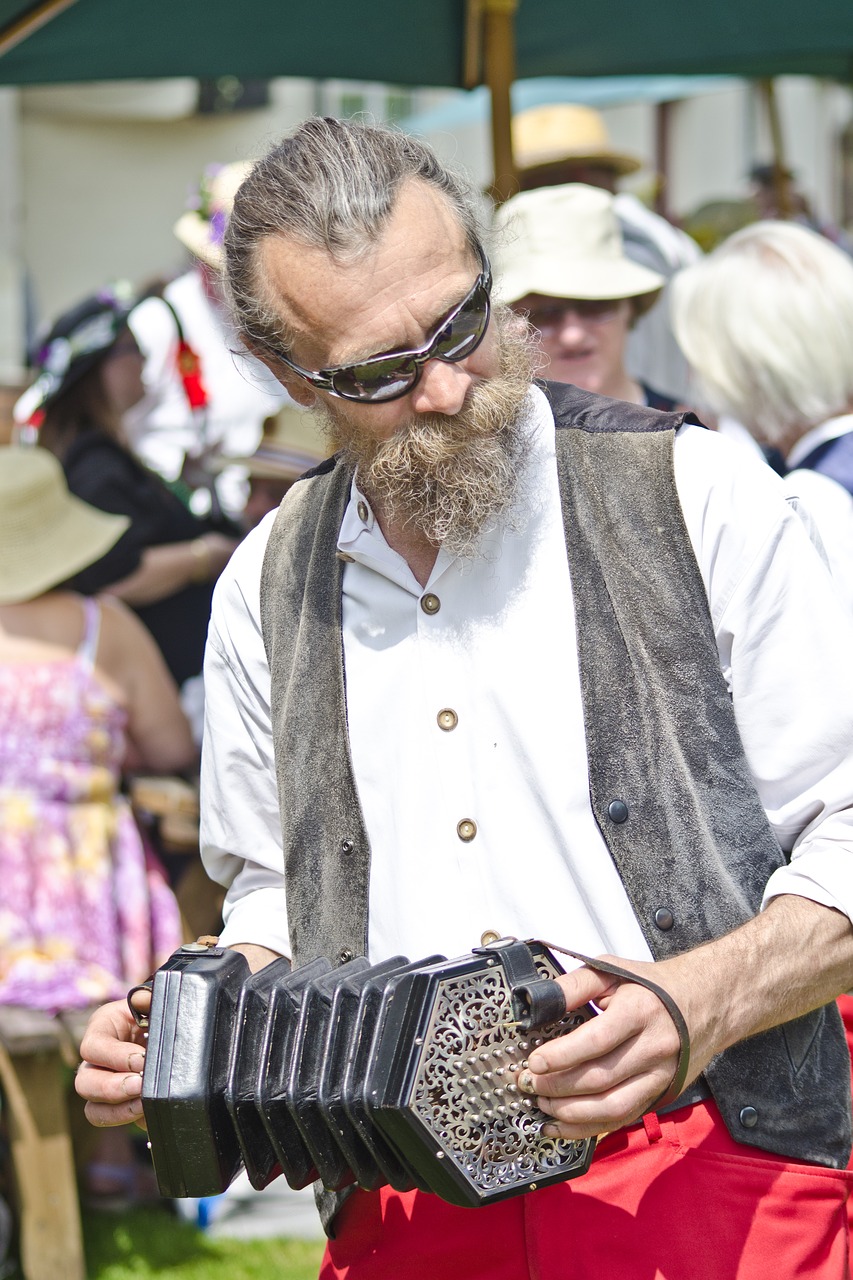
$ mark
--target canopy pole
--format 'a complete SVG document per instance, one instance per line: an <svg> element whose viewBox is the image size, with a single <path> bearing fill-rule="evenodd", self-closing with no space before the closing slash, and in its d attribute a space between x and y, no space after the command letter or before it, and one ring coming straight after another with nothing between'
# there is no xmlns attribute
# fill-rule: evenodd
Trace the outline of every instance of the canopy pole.
<svg viewBox="0 0 853 1280"><path fill-rule="evenodd" d="M23 41L75 2L77 0L44 0L0 30L0 57Z"/></svg>
<svg viewBox="0 0 853 1280"><path fill-rule="evenodd" d="M482 0L483 22L484 78L491 94L491 128L494 180L490 193L498 205L518 191L518 183L513 154L511 88L515 75L515 41L514 20L519 0Z"/></svg>
<svg viewBox="0 0 853 1280"><path fill-rule="evenodd" d="M482 83L489 89L491 104L490 120L494 179L489 193L498 205L518 191L518 183L513 154L512 127L511 87L515 77L515 39L514 22L519 0L466 0L466 14L463 56L463 83L467 89Z"/></svg>
<svg viewBox="0 0 853 1280"><path fill-rule="evenodd" d="M779 218L784 220L790 218L793 212L789 178L784 156L784 143L779 109L774 80L771 78L761 79L760 85L765 104L770 133L773 156L773 183L777 209Z"/></svg>

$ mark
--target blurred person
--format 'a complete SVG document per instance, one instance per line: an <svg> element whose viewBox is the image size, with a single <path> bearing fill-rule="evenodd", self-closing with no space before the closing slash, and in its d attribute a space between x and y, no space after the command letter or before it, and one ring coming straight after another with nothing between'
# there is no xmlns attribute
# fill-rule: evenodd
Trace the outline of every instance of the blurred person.
<svg viewBox="0 0 853 1280"><path fill-rule="evenodd" d="M220 504L233 517L239 517L246 496L245 472L236 465L213 468L211 462L222 455L243 456L251 454L261 440L263 423L288 397L279 383L246 349L231 324L221 291L222 242L235 191L250 167L248 163L212 165L205 171L191 208L185 211L173 228L177 239L193 256L192 267L139 304L128 321L144 357L144 397L125 413L127 441L142 461L169 482L182 481L191 496L192 509L204 513Z"/></svg>
<svg viewBox="0 0 853 1280"><path fill-rule="evenodd" d="M300 477L313 468L322 460L321 455L312 455L297 449L271 435L265 435L252 455L248 457L232 459L236 464L242 466L247 474L249 489L241 519L246 531L255 528L267 514L277 509L286 494Z"/></svg>
<svg viewBox="0 0 853 1280"><path fill-rule="evenodd" d="M603 190L581 184L534 189L511 198L496 211L494 227L497 240L495 259L496 293L517 312L526 315L536 332L547 363L542 371L545 377L603 395L664 410L675 409L675 402L631 376L626 370L626 345L633 324L654 305L665 282L661 276L629 260L625 254L612 196Z"/></svg>
<svg viewBox="0 0 853 1280"><path fill-rule="evenodd" d="M329 450L321 422L311 411L294 403L286 403L271 417L265 421L262 439L254 453L248 457L222 458L222 465L233 463L242 467L247 474L248 494L240 522L246 530L256 527L263 517L278 506L295 481L327 457Z"/></svg>
<svg viewBox="0 0 853 1280"><path fill-rule="evenodd" d="M783 166L778 169L773 163L761 163L753 166L749 175L752 186L752 197L761 220L777 219L791 221L814 230L837 245L848 255L853 255L853 243L842 229L824 220L818 218L805 194L796 183L796 176L793 170ZM784 208L780 208L780 184L782 189Z"/></svg>
<svg viewBox="0 0 853 1280"><path fill-rule="evenodd" d="M665 285L675 272L699 259L702 251L691 237L642 203L635 195L618 190L621 179L643 168L641 160L612 146L602 115L588 106L564 103L534 107L513 116L513 144L521 192L558 185L579 183L602 188L614 196L613 207L620 226L626 257L663 277ZM673 336L668 311L667 287L651 307L636 323L628 337L626 363L632 376L657 388L664 395L682 403L689 397L688 366Z"/></svg>
<svg viewBox="0 0 853 1280"><path fill-rule="evenodd" d="M144 841L120 787L122 766L170 772L194 766L197 755L172 681L154 642L140 622L117 601L81 597L62 586L73 574L98 558L121 536L128 520L87 506L68 493L59 463L46 450L0 446L0 876L4 887L0 914L0 1003L57 1012L90 1006L142 980L182 941L178 908L163 871ZM153 1196L155 1189L126 1134L106 1134L88 1143L81 1190L90 1203L115 1207Z"/></svg>
<svg viewBox="0 0 853 1280"><path fill-rule="evenodd" d="M193 766L196 754L174 684L148 631L116 600L82 597L66 587L69 580L113 546L128 526L127 518L102 512L78 500L68 490L58 461L45 450L5 445L0 448L0 872L5 886L0 921L0 1002L56 1010L87 1006L144 978L180 941L177 905L146 849L120 784L122 768L172 772Z"/></svg>
<svg viewBox="0 0 853 1280"><path fill-rule="evenodd" d="M126 447L121 416L142 397L142 358L128 323L130 303L109 290L89 297L57 319L33 358L38 378L17 404L17 419L38 423L38 443L59 457L71 492L102 510L129 517L129 527L98 561L84 567L75 579L75 588L89 595L106 589L132 607L154 636L178 685L200 674L213 587L238 541L240 529L228 521L198 518Z"/></svg>
<svg viewBox="0 0 853 1280"><path fill-rule="evenodd" d="M817 526L833 572L848 601L853 605L853 288L853 265L847 255L817 232L792 223L763 221L738 231L703 260L679 275L673 283L673 318L676 335L699 380L699 389L713 410L741 422L763 448L781 457L788 493L802 500Z"/></svg>

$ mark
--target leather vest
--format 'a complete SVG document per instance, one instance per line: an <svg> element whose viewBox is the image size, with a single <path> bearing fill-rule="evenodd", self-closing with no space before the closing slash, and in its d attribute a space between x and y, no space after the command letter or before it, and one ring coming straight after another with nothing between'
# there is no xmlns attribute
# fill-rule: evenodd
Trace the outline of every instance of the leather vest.
<svg viewBox="0 0 853 1280"><path fill-rule="evenodd" d="M654 957L660 960L718 937L757 914L765 883L784 859L753 786L721 668L706 593L679 504L673 472L673 438L685 418L595 396L567 385L545 384L557 425L557 463L574 600L593 811ZM366 952L370 851L348 746L341 617L342 564L335 551L349 492L353 472L334 457L296 484L285 499L271 533L261 583L262 628L272 676L272 720L282 824L288 911L294 962L302 964L321 954L340 962ZM727 1049L709 1064L705 1078L732 1137L745 1144L830 1167L845 1167L851 1147L850 1066L841 1022L834 1003Z"/></svg>

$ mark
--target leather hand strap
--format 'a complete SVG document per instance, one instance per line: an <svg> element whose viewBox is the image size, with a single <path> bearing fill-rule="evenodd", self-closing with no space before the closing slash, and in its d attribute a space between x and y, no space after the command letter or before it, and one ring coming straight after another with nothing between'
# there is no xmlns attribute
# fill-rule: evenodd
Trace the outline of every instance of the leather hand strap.
<svg viewBox="0 0 853 1280"><path fill-rule="evenodd" d="M657 984L648 979L609 962L598 959L546 942L547 948L578 960L594 971L606 973L650 990L662 1003L671 1017L679 1036L679 1055L674 1077L665 1091L648 1106L647 1111L653 1111L676 1100L682 1091L688 1073L690 1060L690 1039L686 1021L678 1006L670 994Z"/></svg>

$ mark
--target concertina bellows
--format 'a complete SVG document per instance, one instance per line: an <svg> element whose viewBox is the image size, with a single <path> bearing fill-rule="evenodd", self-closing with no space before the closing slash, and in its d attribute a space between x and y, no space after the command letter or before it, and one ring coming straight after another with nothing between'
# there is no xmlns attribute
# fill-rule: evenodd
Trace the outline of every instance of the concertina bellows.
<svg viewBox="0 0 853 1280"><path fill-rule="evenodd" d="M583 1174L591 1162L596 1139L564 1140L542 1134L547 1118L515 1081L533 1047L570 1032L595 1015L591 1006L566 1013L562 988L553 980L565 971L544 942L501 939L454 960L434 955L414 963L399 955L374 966L364 956L337 967L321 958L294 969L281 958L252 975L240 953L202 941L182 947L154 975L141 1100L159 1189L167 1197L218 1195L244 1167L253 1186L260 1190L281 1174L294 1189L319 1179L331 1191L356 1183L370 1191L387 1184L401 1191L420 1188L462 1207L480 1206Z"/></svg>

